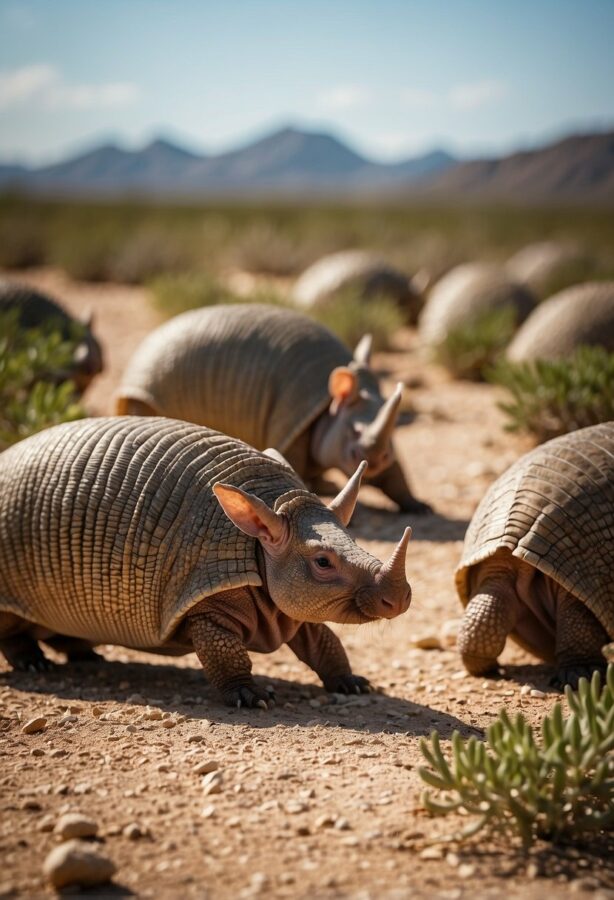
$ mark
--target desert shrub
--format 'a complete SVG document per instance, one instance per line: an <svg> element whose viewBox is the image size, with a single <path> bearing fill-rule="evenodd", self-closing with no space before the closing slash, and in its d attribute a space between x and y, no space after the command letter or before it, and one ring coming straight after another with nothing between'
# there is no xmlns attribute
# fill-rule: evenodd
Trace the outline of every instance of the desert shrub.
<svg viewBox="0 0 614 900"><path fill-rule="evenodd" d="M153 280L149 286L155 307L166 316L170 317L189 310L224 303L241 302L241 298L226 288L216 279L210 275L202 273L185 273L178 275L163 275Z"/></svg>
<svg viewBox="0 0 614 900"><path fill-rule="evenodd" d="M51 328L24 329L19 325L16 311L0 314L0 450L49 426L82 417L85 413L77 399L74 385L70 380L57 384L54 377L59 372L65 372L71 365L78 337L66 340L59 331Z"/></svg>
<svg viewBox="0 0 614 900"><path fill-rule="evenodd" d="M255 223L247 228L235 238L230 257L230 261L239 268L251 272L284 277L298 274L321 254L321 250L315 248L309 240L298 238L264 220Z"/></svg>
<svg viewBox="0 0 614 900"><path fill-rule="evenodd" d="M530 432L541 441L587 426L614 419L614 354L600 347L580 347L570 357L560 360L517 363L501 360L486 373L488 380L505 388L511 395L511 400L498 404L508 417L507 430Z"/></svg>
<svg viewBox="0 0 614 900"><path fill-rule="evenodd" d="M0 266L8 268L23 268L42 264L45 260L45 232L41 224L34 216L26 214L0 219Z"/></svg>
<svg viewBox="0 0 614 900"><path fill-rule="evenodd" d="M161 274L177 272L190 267L190 261L185 242L181 240L169 230L152 226L143 226L125 238L108 260L108 273L113 280L133 284L144 283Z"/></svg>
<svg viewBox="0 0 614 900"><path fill-rule="evenodd" d="M516 314L513 308L505 307L501 309L489 311L465 325L452 329L441 344L435 349L435 357L438 362L446 367L455 377L476 380L482 379L486 369L494 364L508 344L516 329Z"/></svg>
<svg viewBox="0 0 614 900"><path fill-rule="evenodd" d="M50 252L50 261L65 270L74 279L94 282L110 280L112 271L112 263L117 253L122 237L114 228L97 226L93 221L90 228L77 228L59 229L54 236Z"/></svg>
<svg viewBox="0 0 614 900"><path fill-rule="evenodd" d="M321 306L309 311L310 315L331 330L349 346L353 347L365 333L372 333L374 349L381 350L389 348L393 336L404 324L404 316L397 303L385 297L374 297L364 298L354 291L348 291L339 294Z"/></svg>
<svg viewBox="0 0 614 900"><path fill-rule="evenodd" d="M576 694L567 686L566 693L570 714L565 720L560 702L542 720L538 738L521 713L512 720L504 708L487 731L487 743L472 737L464 741L456 730L452 736L452 756L446 759L441 749L437 732L431 734L430 742L422 739L421 750L429 766L420 768L419 773L424 782L445 794L435 800L427 790L423 796L424 805L431 814L444 816L454 811L467 814L475 818L456 838L467 838L482 829L520 837L525 847L529 847L537 837L552 840L564 837L577 837L614 828L614 666L608 665L606 684L602 688L599 673L594 674L591 682L581 678Z"/></svg>

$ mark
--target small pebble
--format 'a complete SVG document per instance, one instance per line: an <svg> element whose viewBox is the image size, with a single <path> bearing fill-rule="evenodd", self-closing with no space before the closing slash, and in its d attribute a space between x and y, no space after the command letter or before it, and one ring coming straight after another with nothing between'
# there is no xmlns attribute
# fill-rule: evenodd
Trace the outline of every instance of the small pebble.
<svg viewBox="0 0 614 900"><path fill-rule="evenodd" d="M412 641L412 645L420 649L442 649L439 636L434 634L428 634L417 638Z"/></svg>
<svg viewBox="0 0 614 900"><path fill-rule="evenodd" d="M203 777L201 784L205 795L218 794L222 792L222 774L218 771L213 771Z"/></svg>
<svg viewBox="0 0 614 900"><path fill-rule="evenodd" d="M102 884L108 882L116 872L116 866L110 859L94 851L90 845L78 840L72 840L64 843L52 850L45 859L43 866L43 871L46 878L54 887L59 888L74 884L84 886Z"/></svg>
<svg viewBox="0 0 614 900"><path fill-rule="evenodd" d="M540 690L536 689L531 689L530 692L530 696L534 698L537 698L542 699L547 697L546 693Z"/></svg>
<svg viewBox="0 0 614 900"><path fill-rule="evenodd" d="M198 775L210 774L209 773L219 770L220 766L219 762L215 760L205 760L198 763L194 766L192 771Z"/></svg>
<svg viewBox="0 0 614 900"><path fill-rule="evenodd" d="M54 829L54 833L60 836L64 840L68 840L78 838L88 838L96 836L98 829L97 823L93 820L79 813L68 813L62 816L58 820Z"/></svg>
<svg viewBox="0 0 614 900"><path fill-rule="evenodd" d="M215 815L216 811L215 806L210 804L202 808L201 817L206 818L211 818Z"/></svg>
<svg viewBox="0 0 614 900"><path fill-rule="evenodd" d="M37 733L45 729L47 725L47 719L39 716L28 720L21 728L22 733L27 734L32 734Z"/></svg>
<svg viewBox="0 0 614 900"><path fill-rule="evenodd" d="M131 823L124 827L122 834L130 840L136 840L144 836L144 833L141 829L137 823Z"/></svg>

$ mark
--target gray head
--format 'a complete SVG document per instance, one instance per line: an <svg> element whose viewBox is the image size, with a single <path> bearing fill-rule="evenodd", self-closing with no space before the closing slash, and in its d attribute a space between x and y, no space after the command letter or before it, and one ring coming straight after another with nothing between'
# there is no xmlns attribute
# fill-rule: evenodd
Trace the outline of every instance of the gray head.
<svg viewBox="0 0 614 900"><path fill-rule="evenodd" d="M103 370L103 358L101 346L92 332L93 314L89 311L80 320L78 328L79 339L73 354L73 363L69 376L74 382L80 392L84 391L96 375Z"/></svg>
<svg viewBox="0 0 614 900"><path fill-rule="evenodd" d="M258 540L263 550L267 591L279 609L291 618L306 622L331 622L359 624L384 618L391 619L405 612L411 602L411 589L405 576L405 554L412 529L407 529L389 561L385 565L357 545L350 536L346 528L353 511L366 462L363 462L342 491L327 508L316 496L304 490L293 490L281 496L272 509L259 498L231 485L217 484L213 489L225 513L240 530Z"/></svg>
<svg viewBox="0 0 614 900"><path fill-rule="evenodd" d="M361 461L367 461L367 476L374 477L390 466L394 457L392 438L402 394L402 385L398 385L393 395L385 402L381 396L377 379L369 366L371 353L372 340L370 335L365 335L356 347L353 360L349 365L335 368L329 378L329 390L331 402L327 412L319 419L313 434L311 450L313 457L322 468L339 468L349 477Z"/></svg>

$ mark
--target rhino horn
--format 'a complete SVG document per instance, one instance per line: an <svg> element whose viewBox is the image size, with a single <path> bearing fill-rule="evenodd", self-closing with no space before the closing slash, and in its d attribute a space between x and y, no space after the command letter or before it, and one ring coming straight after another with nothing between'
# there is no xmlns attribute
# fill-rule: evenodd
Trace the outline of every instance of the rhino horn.
<svg viewBox="0 0 614 900"><path fill-rule="evenodd" d="M412 534L412 530L410 526L406 527L402 537L388 561L383 565L378 574L378 581L385 581L393 584L406 583L405 565L407 546Z"/></svg>
<svg viewBox="0 0 614 900"><path fill-rule="evenodd" d="M356 504L362 476L367 466L367 462L363 460L358 467L345 486L331 503L329 507L337 516L344 526L348 525L351 519Z"/></svg>
<svg viewBox="0 0 614 900"><path fill-rule="evenodd" d="M368 367L370 363L373 341L372 335L367 332L360 340L356 346L353 356L354 362L358 365Z"/></svg>
<svg viewBox="0 0 614 900"><path fill-rule="evenodd" d="M402 398L403 386L399 381L394 392L388 400L382 406L373 422L365 430L361 442L370 448L376 448L380 449L386 446L391 438L395 426L398 413L398 409Z"/></svg>
<svg viewBox="0 0 614 900"><path fill-rule="evenodd" d="M80 318L81 323L86 329L91 330L93 323L94 319L94 315L93 310L90 308L86 310Z"/></svg>

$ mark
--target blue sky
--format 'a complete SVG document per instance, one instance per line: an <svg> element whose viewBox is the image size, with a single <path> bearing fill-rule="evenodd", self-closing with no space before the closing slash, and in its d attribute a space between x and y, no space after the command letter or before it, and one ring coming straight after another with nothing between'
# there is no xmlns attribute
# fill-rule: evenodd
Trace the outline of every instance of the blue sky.
<svg viewBox="0 0 614 900"><path fill-rule="evenodd" d="M374 158L399 158L440 145L465 155L503 151L549 139L573 129L614 126L614 0L355 0L84 0L0 0L0 159L48 161L108 138L133 147L161 133L199 151L218 152L288 123L333 131Z"/></svg>

